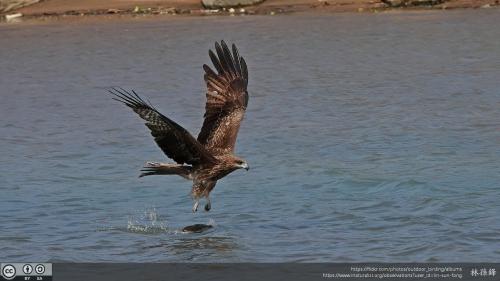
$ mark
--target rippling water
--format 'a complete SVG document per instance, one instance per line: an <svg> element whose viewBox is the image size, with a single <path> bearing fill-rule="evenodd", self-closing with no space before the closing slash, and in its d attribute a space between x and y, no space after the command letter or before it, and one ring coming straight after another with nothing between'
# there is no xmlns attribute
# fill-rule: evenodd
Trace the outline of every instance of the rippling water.
<svg viewBox="0 0 500 281"><path fill-rule="evenodd" d="M481 11L316 15L189 18L31 25L0 25L0 158L0 259L11 261L201 261L275 261L500 261L500 47L499 10ZM191 214L190 183L178 177L137 177L145 160L166 161L139 118L105 94L104 88L121 85L148 97L160 110L196 134L201 126L204 98L201 63L209 63L207 51L219 39L237 43L250 68L250 104L238 138L237 153L246 158L252 168L249 172L237 171L219 182L212 195L212 211ZM203 234L182 234L180 228L195 223L207 223L215 226Z"/></svg>

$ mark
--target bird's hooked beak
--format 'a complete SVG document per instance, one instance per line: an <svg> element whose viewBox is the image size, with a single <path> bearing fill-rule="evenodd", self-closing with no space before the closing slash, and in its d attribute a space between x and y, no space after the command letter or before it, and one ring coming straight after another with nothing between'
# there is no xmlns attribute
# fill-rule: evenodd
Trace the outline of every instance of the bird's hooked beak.
<svg viewBox="0 0 500 281"><path fill-rule="evenodd" d="M249 166L248 163L244 162L245 163L242 163L239 167L248 171L249 170Z"/></svg>

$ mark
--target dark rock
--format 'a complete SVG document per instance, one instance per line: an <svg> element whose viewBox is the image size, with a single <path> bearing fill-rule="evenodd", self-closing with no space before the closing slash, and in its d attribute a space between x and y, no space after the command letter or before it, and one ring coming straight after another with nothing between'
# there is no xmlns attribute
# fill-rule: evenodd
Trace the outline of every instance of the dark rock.
<svg viewBox="0 0 500 281"><path fill-rule="evenodd" d="M421 6L431 6L441 4L448 0L381 0L382 2L391 7L402 7Z"/></svg>
<svg viewBox="0 0 500 281"><path fill-rule="evenodd" d="M209 229L213 227L212 225L202 224L195 224L193 225L187 226L182 229L182 232L193 233L199 233Z"/></svg>
<svg viewBox="0 0 500 281"><path fill-rule="evenodd" d="M205 8L212 9L222 8L239 7L243 6L254 5L262 2L265 0L201 0L202 4Z"/></svg>

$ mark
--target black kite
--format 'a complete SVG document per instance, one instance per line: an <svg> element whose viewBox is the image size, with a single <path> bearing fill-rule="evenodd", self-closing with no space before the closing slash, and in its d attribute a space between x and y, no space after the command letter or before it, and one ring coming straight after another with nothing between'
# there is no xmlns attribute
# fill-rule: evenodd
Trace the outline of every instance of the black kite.
<svg viewBox="0 0 500 281"><path fill-rule="evenodd" d="M209 49L209 55L217 73L206 65L202 65L205 72L204 79L207 85L206 102L203 126L196 140L186 129L185 129L167 117L163 115L153 106L149 102L145 102L135 91L129 92L121 88L114 88L108 91L114 95L114 99L123 103L134 110L142 119L146 120L146 125L150 130L157 144L168 157L172 159L177 163L164 163L148 162L140 176L157 175L178 175L193 181L191 194L194 200L193 212L197 211L200 198L205 197L207 201L204 210L209 211L211 207L209 195L219 180L237 169L250 169L246 161L233 154L238 131L248 103L248 94L247 90L248 78L247 66L233 43L231 52L225 42L215 44L216 54Z"/></svg>

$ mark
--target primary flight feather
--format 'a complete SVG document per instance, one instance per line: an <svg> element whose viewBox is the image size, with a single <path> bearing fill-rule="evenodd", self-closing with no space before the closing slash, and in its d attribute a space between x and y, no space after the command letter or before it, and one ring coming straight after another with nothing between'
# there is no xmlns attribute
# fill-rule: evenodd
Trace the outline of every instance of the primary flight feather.
<svg viewBox="0 0 500 281"><path fill-rule="evenodd" d="M191 194L195 202L192 211L196 212L201 198L206 198L205 210L209 211L211 207L209 195L219 179L238 169L249 169L247 162L233 153L240 124L244 116L248 101L248 69L245 61L233 43L231 51L223 40L220 44L215 42L215 53L209 49L209 55L215 70L206 65L202 65L205 72L204 79L207 86L204 120L200 133L196 139L185 129L161 113L153 106L140 97L134 90L130 92L120 88L112 88L109 92L114 95L114 99L120 101L130 108L146 121L145 125L149 128L156 143L169 158L173 159L177 163L165 163L149 162L142 171L141 177L151 175L178 175L193 181Z"/></svg>

